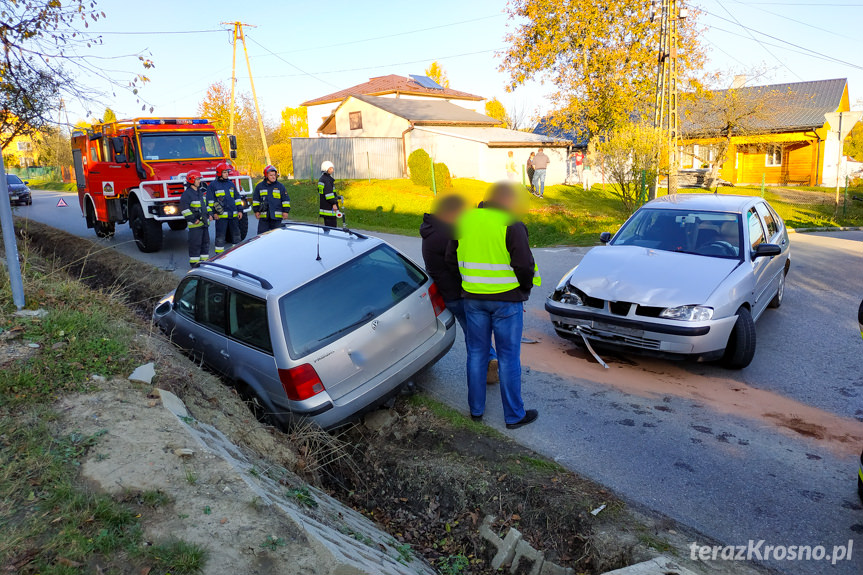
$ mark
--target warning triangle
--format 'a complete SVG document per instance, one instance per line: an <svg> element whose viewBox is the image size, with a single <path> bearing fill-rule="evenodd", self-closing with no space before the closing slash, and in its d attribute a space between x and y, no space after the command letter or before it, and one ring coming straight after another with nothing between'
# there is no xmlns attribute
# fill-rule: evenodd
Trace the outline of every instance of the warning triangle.
<svg viewBox="0 0 863 575"><path fill-rule="evenodd" d="M67 207L68 205L65 201L65 200L61 198L58 202L57 207Z"/></svg>

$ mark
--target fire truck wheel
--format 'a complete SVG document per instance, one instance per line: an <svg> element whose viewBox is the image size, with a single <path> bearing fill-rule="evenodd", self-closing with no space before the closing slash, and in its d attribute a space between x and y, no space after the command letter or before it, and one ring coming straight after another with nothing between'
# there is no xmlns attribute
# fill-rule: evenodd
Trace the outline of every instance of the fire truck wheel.
<svg viewBox="0 0 863 575"><path fill-rule="evenodd" d="M112 222L108 222L94 221L94 230L98 238L109 238L114 236L115 232L115 224Z"/></svg>
<svg viewBox="0 0 863 575"><path fill-rule="evenodd" d="M130 210L129 224L139 250L145 253L151 253L161 251L163 239L161 223L156 220L146 218L142 207L139 203L134 202Z"/></svg>
<svg viewBox="0 0 863 575"><path fill-rule="evenodd" d="M184 218L183 220L169 220L168 223L169 228L173 231L184 231L187 227L187 222Z"/></svg>

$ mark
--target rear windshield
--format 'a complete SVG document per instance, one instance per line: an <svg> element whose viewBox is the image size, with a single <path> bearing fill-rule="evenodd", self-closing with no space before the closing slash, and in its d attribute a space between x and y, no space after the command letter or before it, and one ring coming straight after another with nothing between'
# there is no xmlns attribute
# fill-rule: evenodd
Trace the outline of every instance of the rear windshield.
<svg viewBox="0 0 863 575"><path fill-rule="evenodd" d="M296 359L303 357L342 337L390 309L421 287L427 280L425 273L390 247L382 245L370 251L282 297L280 301L280 311L291 356Z"/></svg>
<svg viewBox="0 0 863 575"><path fill-rule="evenodd" d="M619 246L623 245L636 246L665 251L672 251L719 258L738 259L741 254L741 231L739 214L732 213L670 209L642 208L632 216L614 238L610 244Z"/></svg>

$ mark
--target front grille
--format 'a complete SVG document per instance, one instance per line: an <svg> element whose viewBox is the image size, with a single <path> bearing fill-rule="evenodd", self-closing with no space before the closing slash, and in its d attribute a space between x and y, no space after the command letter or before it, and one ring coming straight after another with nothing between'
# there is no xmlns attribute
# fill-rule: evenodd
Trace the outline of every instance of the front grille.
<svg viewBox="0 0 863 575"><path fill-rule="evenodd" d="M636 309L636 315L647 317L658 318L662 311L666 308L660 307L655 307L638 305Z"/></svg>
<svg viewBox="0 0 863 575"><path fill-rule="evenodd" d="M633 304L629 302L609 302L609 308L612 314L623 316L628 315L631 308Z"/></svg>
<svg viewBox="0 0 863 575"><path fill-rule="evenodd" d="M169 196L177 196L182 195L185 186L181 183L177 184L167 184L168 192Z"/></svg>

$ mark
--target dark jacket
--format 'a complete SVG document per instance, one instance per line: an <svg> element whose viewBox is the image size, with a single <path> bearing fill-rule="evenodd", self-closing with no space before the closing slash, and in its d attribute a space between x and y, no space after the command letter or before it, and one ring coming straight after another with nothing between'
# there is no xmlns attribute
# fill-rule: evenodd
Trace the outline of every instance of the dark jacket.
<svg viewBox="0 0 863 575"><path fill-rule="evenodd" d="M448 246L453 240L454 231L452 227L427 212L424 216L420 229L422 240L422 254L426 270L435 282L444 301L454 301L462 298L461 279L457 266L454 272L446 263L446 255Z"/></svg>
<svg viewBox="0 0 863 575"><path fill-rule="evenodd" d="M528 301L533 284L533 280L536 268L535 261L530 248L528 231L524 223L517 221L507 226L505 239L506 247L511 259L510 264L519 283L519 287L506 292L495 294L475 294L462 291L462 298L514 302ZM448 269L460 277L457 252L458 246L458 241L454 240L448 244L445 260ZM495 209L488 207L481 207L477 209Z"/></svg>
<svg viewBox="0 0 863 575"><path fill-rule="evenodd" d="M234 184L230 179L224 180L218 178L208 186L208 203L211 211L216 217L227 218L234 217L243 210L243 206L241 197ZM217 202L221 209L216 206ZM217 215L221 212L221 216Z"/></svg>
<svg viewBox="0 0 863 575"><path fill-rule="evenodd" d="M256 185L253 191L253 209L261 214L262 218L281 220L283 213L289 213L291 205L289 197L284 186L278 181L271 183L265 179Z"/></svg>
<svg viewBox="0 0 863 575"><path fill-rule="evenodd" d="M319 202L319 215L334 216L336 215L331 206L338 203L334 189L335 179L328 172L323 172L318 182Z"/></svg>
<svg viewBox="0 0 863 575"><path fill-rule="evenodd" d="M182 214L189 224L193 224L197 221L202 223L205 227L209 225L209 221L210 211L207 199L207 186L201 185L196 191L188 182L180 199L179 207ZM200 225L194 227L199 227Z"/></svg>

